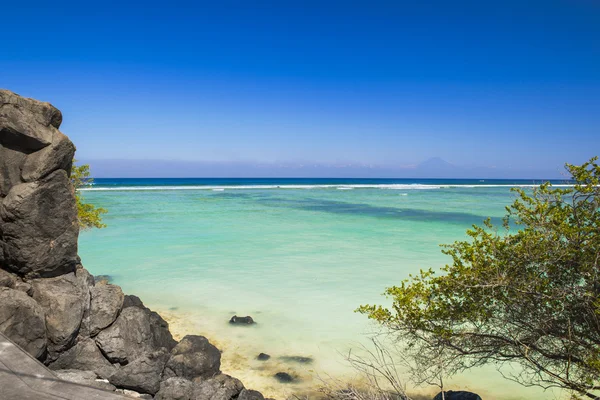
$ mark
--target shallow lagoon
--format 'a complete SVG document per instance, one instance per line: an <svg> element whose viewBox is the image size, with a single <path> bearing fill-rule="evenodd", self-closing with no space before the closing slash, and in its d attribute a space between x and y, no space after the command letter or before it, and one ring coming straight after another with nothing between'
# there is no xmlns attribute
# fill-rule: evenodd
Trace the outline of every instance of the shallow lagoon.
<svg viewBox="0 0 600 400"><path fill-rule="evenodd" d="M385 287L398 283L421 268L438 268L448 260L440 251L439 244L465 238L465 229L489 216L497 222L504 214L504 207L515 199L506 183L452 182L323 182L257 181L213 182L182 180L99 180L94 188L84 193L86 200L111 211L105 218L108 228L81 233L80 253L84 264L94 275L109 274L126 292L138 295L149 306L165 314L177 334L193 333L206 335L223 349L224 371L240 378L249 386L279 397L293 390L308 388L325 375L348 377L349 372L342 355L366 340L366 335L377 328L352 310L361 304L386 302L381 294ZM487 399L512 399L537 397L540 391L524 388L506 381L492 368L456 378L455 384L478 392ZM300 376L302 382L295 385L279 384L271 376L280 370ZM227 322L233 314L252 316L258 323L251 327L232 326ZM277 358L286 354L314 357L313 364L289 363ZM272 355L271 361L263 362L254 359L261 351Z"/></svg>

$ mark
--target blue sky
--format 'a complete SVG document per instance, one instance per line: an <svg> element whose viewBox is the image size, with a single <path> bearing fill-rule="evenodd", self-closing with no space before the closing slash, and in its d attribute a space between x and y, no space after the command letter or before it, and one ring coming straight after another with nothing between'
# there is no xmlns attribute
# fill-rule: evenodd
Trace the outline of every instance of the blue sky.
<svg viewBox="0 0 600 400"><path fill-rule="evenodd" d="M239 165L261 164L263 175L285 174L281 165L304 165L369 167L375 177L382 168L401 171L435 156L462 167L493 168L518 177L555 171L565 162L578 163L600 152L600 3L593 0L537 1L280 1L158 2L6 2L2 7L4 40L0 54L0 87L53 103L64 112L63 130L77 144L79 160L106 165L108 159L126 169L135 160L168 160L188 169L191 164ZM311 169L310 175L328 174L326 167Z"/></svg>

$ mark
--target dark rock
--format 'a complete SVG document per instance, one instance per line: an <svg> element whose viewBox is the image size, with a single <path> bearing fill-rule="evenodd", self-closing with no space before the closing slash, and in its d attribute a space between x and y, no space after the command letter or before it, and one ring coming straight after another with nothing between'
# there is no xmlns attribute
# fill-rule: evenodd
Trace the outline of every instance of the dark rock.
<svg viewBox="0 0 600 400"><path fill-rule="evenodd" d="M250 325L255 324L255 322L252 318L251 316L241 317L235 315L230 319L229 323L231 324L240 325Z"/></svg>
<svg viewBox="0 0 600 400"><path fill-rule="evenodd" d="M38 303L26 294L20 291L4 287L0 287L0 332L4 333L8 338L24 349L35 358L40 358L45 354L47 342L44 311Z"/></svg>
<svg viewBox="0 0 600 400"><path fill-rule="evenodd" d="M474 393L466 391L446 391L442 397L442 391L436 395L433 400L442 400L443 397L446 400L482 400L480 396Z"/></svg>
<svg viewBox="0 0 600 400"><path fill-rule="evenodd" d="M196 399L191 397L193 396L194 385L191 381L184 378L174 377L162 381L160 385L160 390L156 394L154 400L194 400Z"/></svg>
<svg viewBox="0 0 600 400"><path fill-rule="evenodd" d="M0 223L2 227L3 268L13 271L20 275L31 278L56 276L74 271L79 260L77 254L77 238L79 229L74 194L67 173L63 170L57 170L42 180L13 186L0 205Z"/></svg>
<svg viewBox="0 0 600 400"><path fill-rule="evenodd" d="M86 321L86 326L91 336L95 336L103 329L111 325L116 319L121 311L124 299L124 295L121 288L118 286L107 284L100 284L90 288L91 298L91 302L88 321Z"/></svg>
<svg viewBox="0 0 600 400"><path fill-rule="evenodd" d="M134 307L142 308L144 309L146 308L140 298L134 295L125 295L124 297L123 308Z"/></svg>
<svg viewBox="0 0 600 400"><path fill-rule="evenodd" d="M87 370L95 372L99 377L107 379L116 372L116 367L111 364L102 354L96 345L93 339L88 338L78 342L76 345L60 355L57 360L49 365L50 369L54 370L69 369Z"/></svg>
<svg viewBox="0 0 600 400"><path fill-rule="evenodd" d="M91 371L86 371L71 369L69 370L55 370L54 372L60 379L71 382L83 385L91 386L100 388L104 390L115 391L116 387L107 381L98 378L95 372Z"/></svg>
<svg viewBox="0 0 600 400"><path fill-rule="evenodd" d="M275 380L276 379L282 383L290 383L294 381L295 380L290 374L283 372L279 372L274 375Z"/></svg>
<svg viewBox="0 0 600 400"><path fill-rule="evenodd" d="M313 360L311 357L295 356L282 356L278 358L285 362L289 362L305 364L309 364L313 362Z"/></svg>
<svg viewBox="0 0 600 400"><path fill-rule="evenodd" d="M261 361L265 361L271 358L271 356L265 353L260 353L256 358Z"/></svg>
<svg viewBox="0 0 600 400"><path fill-rule="evenodd" d="M127 364L116 370L114 374L108 378L109 382L118 387L132 390L143 393L154 394L159 391L160 387L161 376L169 355L165 348L162 348L157 351L146 353L140 356Z"/></svg>
<svg viewBox="0 0 600 400"><path fill-rule="evenodd" d="M82 282L78 280L74 273L70 273L54 278L45 278L35 279L31 281L33 289L33 297L44 310L47 330L49 360L53 361L59 353L64 351L73 345L79 329L85 310L89 305L85 301L88 288L83 286Z"/></svg>
<svg viewBox="0 0 600 400"><path fill-rule="evenodd" d="M171 352L171 356L166 366L164 373L164 377L183 377L191 380L197 377L210 378L220 373L220 361L221 355L220 351L203 336L191 335L187 335L175 346Z"/></svg>
<svg viewBox="0 0 600 400"><path fill-rule="evenodd" d="M56 129L52 137L52 143L48 146L38 151L28 155L24 161L22 168L21 177L24 182L29 182L38 180L48 175L52 172L61 169L70 174L73 158L75 151L75 147L68 137L64 135Z"/></svg>
<svg viewBox="0 0 600 400"><path fill-rule="evenodd" d="M264 396L259 392L254 390L243 389L239 395L237 400L265 400Z"/></svg>
<svg viewBox="0 0 600 400"><path fill-rule="evenodd" d="M2 142L6 137L5 132L0 131L0 198L1 198L7 195L12 187L21 183L22 183L20 173L20 167L26 159L27 153L20 151L17 149L10 147L3 146Z"/></svg>
<svg viewBox="0 0 600 400"><path fill-rule="evenodd" d="M123 309L113 324L109 327L98 334L95 339L97 344L108 359L112 362L118 362L122 364L132 361L141 355L156 351L163 347L168 351L172 350L177 344L168 329L168 325L158 314L147 309L132 306Z"/></svg>
<svg viewBox="0 0 600 400"><path fill-rule="evenodd" d="M21 183L21 170L26 160L27 156L51 145L55 134L59 133L58 128L62 119L60 112L49 104L25 98L6 90L0 90L0 198L6 196L12 187Z"/></svg>
<svg viewBox="0 0 600 400"><path fill-rule="evenodd" d="M207 380L203 380L203 378L198 378L194 379L194 384L193 399L212 400L230 400L238 397L240 393L244 388L243 384L237 379L224 374L221 374Z"/></svg>
<svg viewBox="0 0 600 400"><path fill-rule="evenodd" d="M0 269L0 287L3 287L14 288L18 280L17 276L7 271Z"/></svg>
<svg viewBox="0 0 600 400"><path fill-rule="evenodd" d="M0 131L7 136L11 136L11 144L21 144L23 149L30 150L38 150L49 145L52 141L52 136L60 126L62 119L62 115L59 110L48 103L42 102L29 98L25 98L7 90L0 90Z"/></svg>

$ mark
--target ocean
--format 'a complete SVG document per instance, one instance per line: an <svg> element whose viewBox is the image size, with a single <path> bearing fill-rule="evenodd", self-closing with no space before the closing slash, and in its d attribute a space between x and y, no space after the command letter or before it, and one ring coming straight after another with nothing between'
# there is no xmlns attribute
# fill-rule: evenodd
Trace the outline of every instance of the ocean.
<svg viewBox="0 0 600 400"><path fill-rule="evenodd" d="M109 227L81 232L79 244L83 264L93 275L108 275L127 293L137 295L150 307L165 315L175 330L207 336L223 350L223 371L239 378L251 387L280 398L294 391L306 390L320 382L324 376L342 379L353 376L344 355L368 342L368 335L377 331L377 326L353 311L361 304L389 304L381 294L386 287L397 284L422 268L439 268L450 260L440 252L439 245L466 238L465 230L489 217L498 223L516 196L509 189L515 186L529 188L541 181L516 180L299 179L96 179L93 186L83 189L84 200L110 210L104 219ZM551 395L534 388L524 388L505 379L491 366L448 380L448 389L472 389L487 399L523 399ZM257 324L250 327L231 326L228 322L233 315L253 317ZM282 384L272 378L280 370L298 377L298 384ZM312 357L313 363L304 364L281 360L283 356ZM259 361L254 358L262 352L272 355L269 361ZM433 394L436 389L424 387L414 389Z"/></svg>

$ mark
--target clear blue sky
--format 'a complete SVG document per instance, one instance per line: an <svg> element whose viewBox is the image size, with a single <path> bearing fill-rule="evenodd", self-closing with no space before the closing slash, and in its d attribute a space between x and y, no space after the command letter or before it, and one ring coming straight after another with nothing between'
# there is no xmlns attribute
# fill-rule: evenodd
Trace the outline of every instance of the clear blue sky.
<svg viewBox="0 0 600 400"><path fill-rule="evenodd" d="M112 159L200 161L206 163L366 164L401 167L437 157L458 165L510 169L526 175L530 170L554 170L565 162L580 162L600 152L600 2L595 0L535 1L241 1L180 2L4 1L1 7L3 39L0 54L0 86L26 96L52 102L64 112L63 130L78 145L78 158L88 161Z"/></svg>

